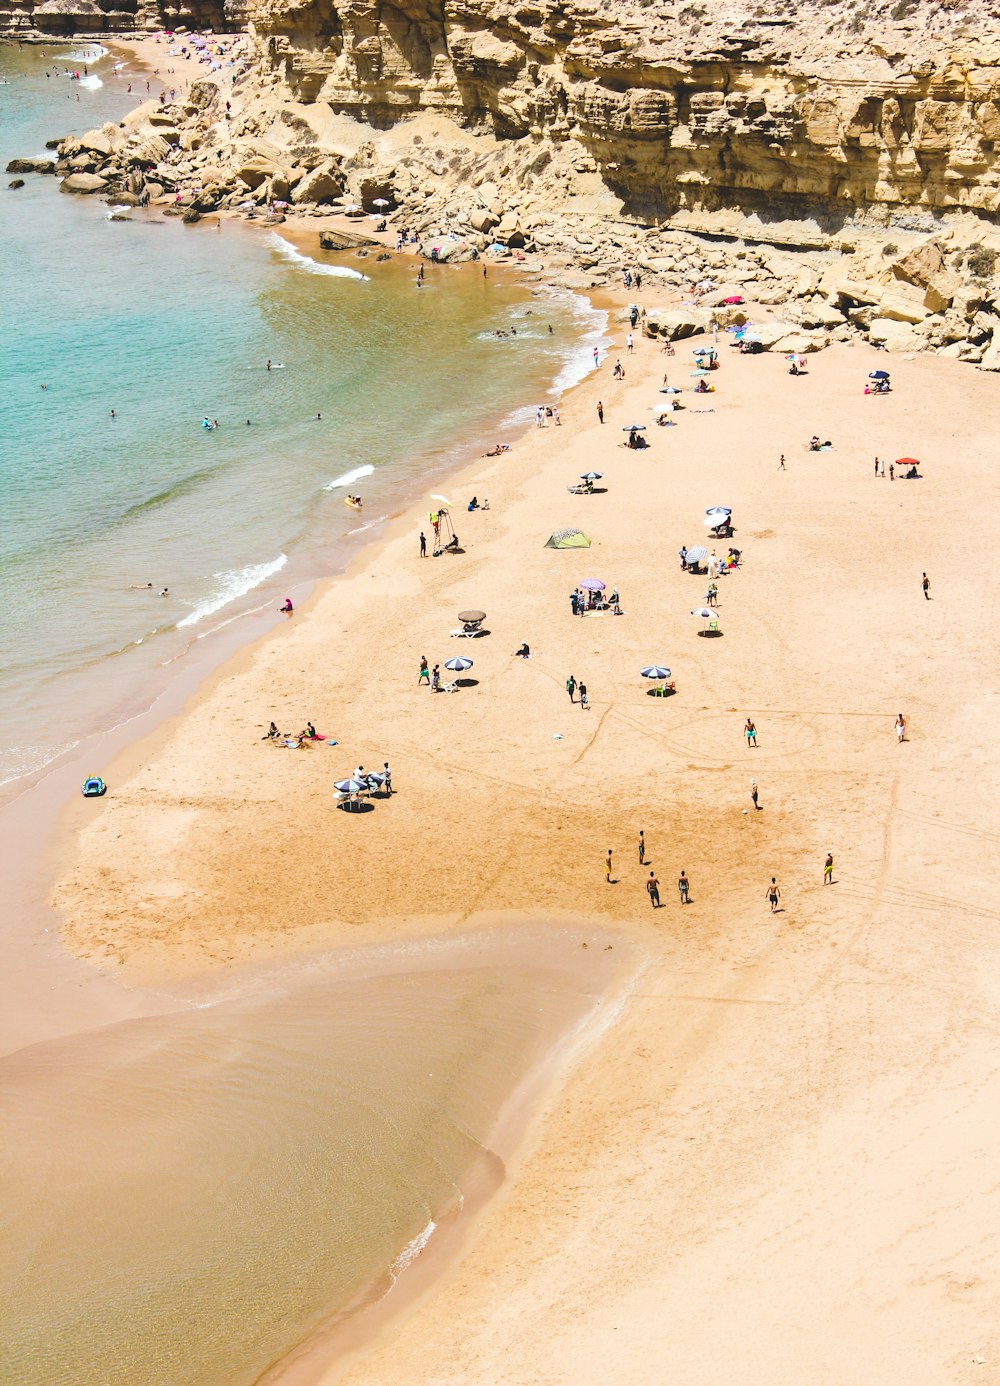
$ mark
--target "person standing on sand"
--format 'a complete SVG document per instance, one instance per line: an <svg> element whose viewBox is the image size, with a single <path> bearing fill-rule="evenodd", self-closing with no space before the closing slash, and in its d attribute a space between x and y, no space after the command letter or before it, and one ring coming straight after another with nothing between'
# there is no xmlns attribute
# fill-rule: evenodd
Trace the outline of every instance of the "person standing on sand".
<svg viewBox="0 0 1000 1386"><path fill-rule="evenodd" d="M787 470L786 466L785 455L781 454L779 461L779 470Z"/></svg>
<svg viewBox="0 0 1000 1386"><path fill-rule="evenodd" d="M678 887L681 906L689 904L689 881L683 868L678 879Z"/></svg>
<svg viewBox="0 0 1000 1386"><path fill-rule="evenodd" d="M925 571L922 575L922 589L926 600L930 600L929 592L930 586L930 581Z"/></svg>
<svg viewBox="0 0 1000 1386"><path fill-rule="evenodd" d="M606 880L609 885L613 883L612 876L612 849L608 849L606 859L605 866Z"/></svg>
<svg viewBox="0 0 1000 1386"><path fill-rule="evenodd" d="M758 787L755 778L751 783L751 797L755 811L759 810L758 797Z"/></svg>
<svg viewBox="0 0 1000 1386"><path fill-rule="evenodd" d="M638 858L640 866L645 864L645 850L644 831L640 829L638 840Z"/></svg>
<svg viewBox="0 0 1000 1386"><path fill-rule="evenodd" d="M426 557L427 549L427 545L426 536L422 530L419 535L420 557Z"/></svg>
<svg viewBox="0 0 1000 1386"><path fill-rule="evenodd" d="M874 460L874 474L877 478L879 474L879 460L877 455Z"/></svg>
<svg viewBox="0 0 1000 1386"><path fill-rule="evenodd" d="M430 680L430 673L426 656L421 656L418 678L418 684L423 681L429 684Z"/></svg>
<svg viewBox="0 0 1000 1386"><path fill-rule="evenodd" d="M588 694L586 685L581 682L579 685L580 700L579 698L581 708L586 711L589 705L588 700Z"/></svg>
<svg viewBox="0 0 1000 1386"><path fill-rule="evenodd" d="M824 865L824 876L823 881L824 885L833 883L833 854L828 852Z"/></svg>
<svg viewBox="0 0 1000 1386"><path fill-rule="evenodd" d="M897 740L900 744L906 739L906 722L901 711L896 718L895 729L897 736Z"/></svg>
<svg viewBox="0 0 1000 1386"><path fill-rule="evenodd" d="M746 721L744 732L748 748L752 745L755 747L757 746L757 734L754 722L748 717Z"/></svg>
<svg viewBox="0 0 1000 1386"><path fill-rule="evenodd" d="M603 403L599 400L597 404L597 412L600 424L604 425L604 416Z"/></svg>
<svg viewBox="0 0 1000 1386"><path fill-rule="evenodd" d="M767 893L767 897L770 903L770 910L772 914L777 911L781 892L776 882L776 878L772 877Z"/></svg>
<svg viewBox="0 0 1000 1386"><path fill-rule="evenodd" d="M384 785L387 793L391 796L393 792L391 778L391 769L389 763L385 761L383 768Z"/></svg>
<svg viewBox="0 0 1000 1386"><path fill-rule="evenodd" d="M566 682L566 687L571 703L575 701L576 682L574 676L571 674Z"/></svg>
<svg viewBox="0 0 1000 1386"><path fill-rule="evenodd" d="M660 901L658 888L659 883L652 870L649 875L649 877L646 882L646 888L650 898L651 904L654 909L660 908Z"/></svg>
<svg viewBox="0 0 1000 1386"><path fill-rule="evenodd" d="M627 353L632 355L633 349L633 336L631 332L627 335Z"/></svg>

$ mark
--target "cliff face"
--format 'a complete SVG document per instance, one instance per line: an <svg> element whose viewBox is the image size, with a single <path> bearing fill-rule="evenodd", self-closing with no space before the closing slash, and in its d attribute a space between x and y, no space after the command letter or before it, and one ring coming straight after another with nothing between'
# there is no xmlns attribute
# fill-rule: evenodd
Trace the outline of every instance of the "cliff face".
<svg viewBox="0 0 1000 1386"><path fill-rule="evenodd" d="M794 19L771 19L769 6L740 3L707 12L700 6L615 0L375 0L250 0L249 14L263 60L290 99L354 116L382 129L424 110L446 114L462 126L506 140L567 147L582 172L588 158L627 212L646 220L731 207L776 218L812 218L829 229L870 208L967 209L991 218L1000 208L1000 32L987 6L948 10L922 0L898 0L890 14L870 5L856 12L840 1L800 5Z"/></svg>
<svg viewBox="0 0 1000 1386"><path fill-rule="evenodd" d="M0 0L0 32L36 32L61 36L143 32L178 26L229 33L244 24L246 11L245 0Z"/></svg>

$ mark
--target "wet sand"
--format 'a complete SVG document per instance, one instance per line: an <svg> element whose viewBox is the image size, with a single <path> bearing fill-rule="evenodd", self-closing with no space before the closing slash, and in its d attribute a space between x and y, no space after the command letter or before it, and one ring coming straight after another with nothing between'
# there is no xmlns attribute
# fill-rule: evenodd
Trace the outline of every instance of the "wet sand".
<svg viewBox="0 0 1000 1386"><path fill-rule="evenodd" d="M428 510L407 514L350 579L332 582L283 628L226 669L126 777L109 768L109 799L74 811L82 830L56 893L70 948L136 982L253 963L319 947L390 942L467 928L482 910L614 922L654 958L619 1022L576 1070L478 1222L474 1246L419 1304L331 1378L352 1382L724 1381L963 1382L997 1361L998 1263L988 1231L998 1210L989 1140L1000 1085L993 1048L997 911L989 862L998 833L992 658L996 601L969 573L995 502L999 403L993 379L956 364L839 347L811 359L809 376L790 380L780 359L724 356L715 394L696 399L639 454L622 448L624 424L647 419L663 374L690 386L689 348L668 359L644 340L628 358L624 385L603 369L562 403L563 427L536 430L444 488L465 553L420 560L416 540ZM680 571L677 548L703 541L702 513L709 504L732 505L743 568L719 581L719 638L700 635L706 580ZM390 760L397 794L356 815L336 808L331 781ZM471 655L474 685L436 696L417 684L418 661ZM620 587L623 613L572 618L567 594L585 576ZM271 718L293 732L310 719L340 744L282 751L260 740ZM921 458L920 481L873 477L874 454ZM665 907L651 911L634 845L642 827ZM653 699L638 670L653 660L671 666L677 695ZM594 540L589 551L544 549L550 531L576 523ZM485 609L488 637L449 639L459 609ZM861 395L868 370L889 364L896 389L885 399ZM605 494L571 497L565 487L586 469L603 471ZM589 685L590 709L568 701L568 674ZM682 909L673 884L685 868L693 902ZM772 917L764 895L776 874L783 908ZM834 439L832 453L807 452L811 433ZM475 492L492 509L467 515L463 502ZM741 736L748 715L760 732L755 750ZM606 849L615 849L614 886L603 880ZM892 723L904 711L909 739L898 745ZM826 852L834 852L834 885L822 885Z"/></svg>

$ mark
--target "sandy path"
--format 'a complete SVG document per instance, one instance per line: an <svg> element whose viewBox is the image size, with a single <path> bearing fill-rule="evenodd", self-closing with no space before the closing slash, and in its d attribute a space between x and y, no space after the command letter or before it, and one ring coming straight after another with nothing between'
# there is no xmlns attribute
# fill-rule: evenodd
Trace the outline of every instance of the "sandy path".
<svg viewBox="0 0 1000 1386"><path fill-rule="evenodd" d="M997 610L989 584L972 581L973 552L989 535L968 516L995 510L999 401L994 380L949 362L891 360L896 391L885 400L862 397L864 374L885 359L859 346L823 352L805 379L789 380L779 360L725 356L718 391L636 455L620 447L630 413L646 419L663 369L687 386L691 359L640 341L623 387L604 369L563 404L564 428L534 431L499 462L479 461L447 494L490 496L488 514L453 513L466 555L419 561L415 536L427 514L408 514L379 553L213 683L154 757L99 808L58 891L72 948L126 964L134 975L299 947L432 931L495 910L608 918L645 943L655 958L620 1020L557 1100L504 1193L482 1216L474 1245L444 1284L347 1373L350 1383L931 1382L997 1380L998 1198L991 1144L1000 1089L995 1055L997 906L990 867L998 839L993 671ZM744 569L720 580L720 640L698 637L706 581L679 571L677 547L701 541L700 514L713 502L733 506ZM398 795L364 816L334 810L330 781L389 758ZM470 653L479 686L433 697L417 685L417 662ZM620 586L624 615L571 618L567 593L586 575ZM341 746L285 753L258 740L270 717L292 730L311 718ZM923 458L919 483L873 478L874 454ZM679 695L653 700L637 671L653 658L672 666ZM666 907L650 910L634 848L643 827ZM587 553L544 550L551 529L581 522L595 542ZM486 609L489 638L449 640L458 609ZM604 472L607 495L570 497L565 485L588 466ZM590 687L591 711L570 705L563 683L570 671ZM772 873L782 885L784 911L772 918L764 897ZM813 431L836 441L832 454L810 455L802 445ZM684 866L694 902L682 912L673 884ZM615 848L618 885L603 883L606 848ZM761 733L756 751L740 735L748 713ZM835 853L835 886L821 885L825 851ZM892 723L902 708L910 740L897 746ZM750 775L760 783L761 813L749 805ZM534 653L526 664L510 654L525 639Z"/></svg>

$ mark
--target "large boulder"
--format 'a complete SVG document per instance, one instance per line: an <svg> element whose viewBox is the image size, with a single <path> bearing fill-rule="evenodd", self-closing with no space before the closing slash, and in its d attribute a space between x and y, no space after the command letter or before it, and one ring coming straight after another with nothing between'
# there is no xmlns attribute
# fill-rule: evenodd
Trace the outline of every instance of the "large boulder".
<svg viewBox="0 0 1000 1386"><path fill-rule="evenodd" d="M319 239L321 250L336 251L375 246L381 243L364 233L341 229L327 228L319 232Z"/></svg>
<svg viewBox="0 0 1000 1386"><path fill-rule="evenodd" d="M107 180L93 173L77 172L64 177L60 184L60 191L65 193L80 194L91 194L103 191L109 185Z"/></svg>
<svg viewBox="0 0 1000 1386"><path fill-rule="evenodd" d="M918 286L900 282L884 288L879 304L879 314L881 318L912 324L920 322L928 316L928 309L924 305L924 293Z"/></svg>
<svg viewBox="0 0 1000 1386"><path fill-rule="evenodd" d="M343 190L343 181L335 171L332 163L325 163L305 175L294 189L291 199L293 203L298 204L328 202L340 196Z"/></svg>
<svg viewBox="0 0 1000 1386"><path fill-rule="evenodd" d="M647 321L647 331L652 335L654 331L661 337L669 341L683 340L705 331L709 325L708 315L700 312L681 310L669 310L655 315L655 321Z"/></svg>
<svg viewBox="0 0 1000 1386"><path fill-rule="evenodd" d="M950 271L943 271L931 278L926 287L923 299L924 306L932 313L945 313L963 286L959 275Z"/></svg>
<svg viewBox="0 0 1000 1386"><path fill-rule="evenodd" d="M895 279L924 288L945 268L941 248L935 240L929 240L920 244L893 262L891 268Z"/></svg>
<svg viewBox="0 0 1000 1386"><path fill-rule="evenodd" d="M13 174L36 173L51 174L55 172L55 162L51 160L37 159L22 159L16 158L9 161L6 167L6 172Z"/></svg>
<svg viewBox="0 0 1000 1386"><path fill-rule="evenodd" d="M234 176L240 180L251 190L255 190L281 170L277 161L266 156L254 153L238 164L234 171Z"/></svg>
<svg viewBox="0 0 1000 1386"><path fill-rule="evenodd" d="M101 130L92 130L78 137L77 143L82 151L88 151L107 159L113 151L113 143L108 134Z"/></svg>
<svg viewBox="0 0 1000 1386"><path fill-rule="evenodd" d="M825 333L792 332L780 338L769 349L781 354L789 353L804 354L818 351L826 347L827 341Z"/></svg>
<svg viewBox="0 0 1000 1386"><path fill-rule="evenodd" d="M915 350L922 344L921 339L913 330L912 325L897 319L880 317L872 320L868 330L869 339L874 343L882 345L890 351Z"/></svg>
<svg viewBox="0 0 1000 1386"><path fill-rule="evenodd" d="M480 208L473 211L469 218L469 224L474 231L484 234L488 233L498 224L498 220L491 210L487 208Z"/></svg>
<svg viewBox="0 0 1000 1386"><path fill-rule="evenodd" d="M851 303L876 305L880 302L882 291L881 286L848 278L838 278L833 286L833 290L836 297Z"/></svg>

